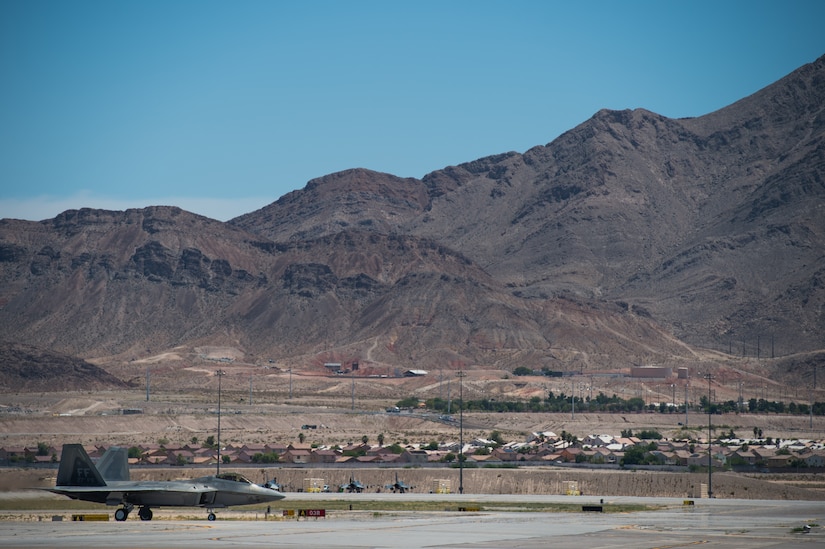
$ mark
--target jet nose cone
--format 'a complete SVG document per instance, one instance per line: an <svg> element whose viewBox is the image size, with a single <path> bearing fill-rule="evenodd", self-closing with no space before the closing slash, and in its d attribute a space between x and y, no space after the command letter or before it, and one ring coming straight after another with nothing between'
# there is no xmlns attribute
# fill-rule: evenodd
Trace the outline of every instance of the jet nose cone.
<svg viewBox="0 0 825 549"><path fill-rule="evenodd" d="M276 490L258 485L255 485L254 488L257 496L262 502L273 501L277 501L286 497L280 492Z"/></svg>

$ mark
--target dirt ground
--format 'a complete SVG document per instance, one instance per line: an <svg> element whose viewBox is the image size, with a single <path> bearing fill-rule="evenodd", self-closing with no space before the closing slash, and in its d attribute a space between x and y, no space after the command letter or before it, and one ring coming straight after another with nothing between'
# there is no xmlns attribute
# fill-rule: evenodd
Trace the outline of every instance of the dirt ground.
<svg viewBox="0 0 825 549"><path fill-rule="evenodd" d="M388 413L384 410L410 391L424 395L443 390L420 379L399 388L403 380L389 380L371 392L364 389L368 381L347 379L295 380L293 399L288 398L288 378L280 373L278 391L249 390L235 379L222 396L221 444L297 443L302 435L307 444L330 445L360 442L365 435L373 445L382 434L385 444L458 441L458 424L439 421L436 414ZM85 393L0 394L0 447L35 446L39 441L58 447L66 442L90 445L186 444L216 435L218 418L214 387L204 387L153 392L149 401L142 390ZM492 468L464 469L465 493L560 494L566 481L577 481L584 494L697 497L701 484L707 481L705 474L597 470L557 467L533 466L514 469ZM603 414L578 410L574 414L502 413L464 413L464 441L488 437L492 431L499 431L505 440L523 441L533 431L567 431L581 438L589 434L620 434L622 430L657 429L664 437L706 439L708 416L697 414ZM457 492L459 470L448 468L371 469L245 468L242 472L255 482L274 477L294 491L305 477L323 478L332 488L347 481L351 474L376 491L393 481L396 470L403 481L427 492L435 479L449 479ZM712 477L715 497L759 499L825 499L824 475L748 475L718 472ZM733 432L741 437L751 437L755 428L775 439L825 439L825 419L774 415L729 414L712 417L714 434ZM56 471L0 469L0 493L53 483ZM160 480L209 474L214 471L186 468L134 470L133 477ZM471 382L474 391L490 391L478 381ZM516 390L532 390L528 382ZM445 392L456 397L454 385ZM317 429L302 429L302 425L316 425ZM124 416L123 409L140 413Z"/></svg>

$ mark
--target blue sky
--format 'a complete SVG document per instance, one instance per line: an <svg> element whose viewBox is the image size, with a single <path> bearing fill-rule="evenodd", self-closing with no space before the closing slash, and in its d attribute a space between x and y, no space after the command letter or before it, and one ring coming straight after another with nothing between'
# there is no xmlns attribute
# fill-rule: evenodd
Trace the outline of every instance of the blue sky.
<svg viewBox="0 0 825 549"><path fill-rule="evenodd" d="M117 209L168 203L221 221L263 207L313 178L357 166L412 177L489 155L546 144L602 109L645 108L670 117L700 116L755 92L825 53L825 2L819 1L508 1L255 1L1 0L0 5L0 218L45 219L74 207Z"/></svg>

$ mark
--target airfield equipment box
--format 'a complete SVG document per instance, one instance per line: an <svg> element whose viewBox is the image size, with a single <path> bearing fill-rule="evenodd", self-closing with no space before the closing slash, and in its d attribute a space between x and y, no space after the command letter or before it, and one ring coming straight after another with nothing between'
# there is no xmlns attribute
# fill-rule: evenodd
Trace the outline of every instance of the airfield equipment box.
<svg viewBox="0 0 825 549"><path fill-rule="evenodd" d="M565 495L581 495L580 489L579 489L577 481L563 481L563 489Z"/></svg>
<svg viewBox="0 0 825 549"><path fill-rule="evenodd" d="M303 478L303 492L316 493L322 492L324 485L324 479L316 478Z"/></svg>

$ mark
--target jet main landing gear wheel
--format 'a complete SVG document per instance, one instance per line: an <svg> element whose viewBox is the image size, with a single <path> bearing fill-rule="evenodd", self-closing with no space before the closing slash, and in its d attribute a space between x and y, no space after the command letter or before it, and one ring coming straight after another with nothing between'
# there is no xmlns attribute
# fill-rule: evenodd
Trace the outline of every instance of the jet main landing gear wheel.
<svg viewBox="0 0 825 549"><path fill-rule="evenodd" d="M139 510L138 515L140 519L144 521L148 521L152 520L153 514L152 510L148 507L141 507Z"/></svg>
<svg viewBox="0 0 825 549"><path fill-rule="evenodd" d="M207 517L209 521L214 521L216 520L216 516L215 513L211 512L210 512Z"/></svg>
<svg viewBox="0 0 825 549"><path fill-rule="evenodd" d="M125 505L119 509L115 513L115 521L122 522L128 518L129 518L129 514L132 510L132 505Z"/></svg>

